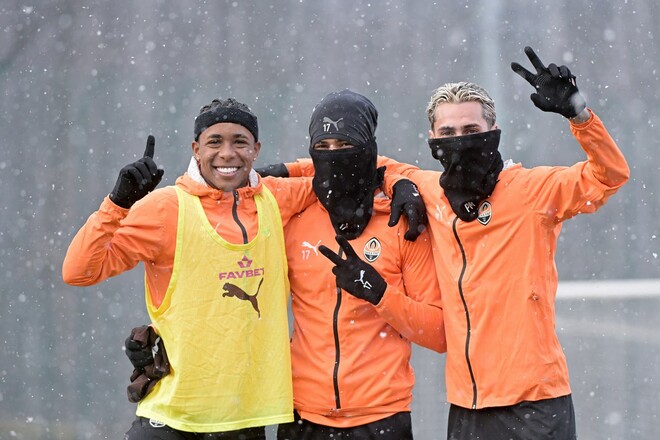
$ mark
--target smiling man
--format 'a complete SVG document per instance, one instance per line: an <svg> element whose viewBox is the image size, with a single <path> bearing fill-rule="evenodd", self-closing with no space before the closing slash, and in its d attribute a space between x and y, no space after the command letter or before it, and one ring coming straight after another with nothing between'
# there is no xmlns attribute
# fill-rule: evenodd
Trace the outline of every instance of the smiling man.
<svg viewBox="0 0 660 440"><path fill-rule="evenodd" d="M251 168L260 151L257 118L246 105L231 99L214 101L203 107L195 120L191 159L187 171L171 186L155 189L164 174L153 159L155 147L154 136L149 136L145 156L121 169L114 189L73 239L63 263L63 280L70 285L89 286L131 269L142 261L145 269L145 299L152 325L167 347L171 370L157 385L130 396L132 401L139 401L137 416L125 438L129 440L191 438L189 433L203 433L205 439L265 439L264 426L293 421L291 370L287 312L289 288L282 226L295 214L316 200L310 179L261 179Z"/></svg>
<svg viewBox="0 0 660 440"><path fill-rule="evenodd" d="M254 161L258 156L261 146L257 139L258 135L256 119L252 120L248 109L243 109L238 103L234 106L223 106L216 100L211 104L202 108L195 122L194 128L195 138L192 144L192 150L202 176L209 186L226 192L230 192L237 188L248 185L248 177Z"/></svg>

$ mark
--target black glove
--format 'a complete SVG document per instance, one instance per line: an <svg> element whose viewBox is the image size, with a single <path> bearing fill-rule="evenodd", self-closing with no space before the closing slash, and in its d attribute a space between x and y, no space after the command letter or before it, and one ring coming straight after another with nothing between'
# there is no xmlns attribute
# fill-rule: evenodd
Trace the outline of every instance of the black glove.
<svg viewBox="0 0 660 440"><path fill-rule="evenodd" d="M144 329L148 326L140 326L142 327L137 327L132 330L130 335L125 339L125 352L129 360L135 369L141 369L149 365L154 363L152 347L146 343L139 342L133 339L136 332L140 329Z"/></svg>
<svg viewBox="0 0 660 440"><path fill-rule="evenodd" d="M565 65L557 67L554 63L545 67L531 47L525 47L524 51L535 68L537 73L533 74L516 62L511 63L511 69L536 88L536 92L530 96L535 106L544 111L558 113L567 118L573 118L586 108L586 102L578 90L575 77Z"/></svg>
<svg viewBox="0 0 660 440"><path fill-rule="evenodd" d="M266 167L255 168L255 171L263 177L271 176L272 177L281 177L285 178L289 177L289 173L287 168L284 163L276 163L278 164L273 164L265 166Z"/></svg>
<svg viewBox="0 0 660 440"><path fill-rule="evenodd" d="M158 168L153 159L155 147L155 140L153 136L149 135L147 141L146 148L143 157L137 161L125 166L121 169L113 191L109 195L111 200L117 205L124 208L130 208L133 204L153 190L160 182L165 171Z"/></svg>
<svg viewBox="0 0 660 440"><path fill-rule="evenodd" d="M339 235L335 237L337 242L346 255L346 260L342 258L324 245L319 246L319 251L327 258L332 261L336 266L331 270L336 277L337 286L355 296L376 305L379 303L387 287L387 283L371 265L359 258L345 237Z"/></svg>
<svg viewBox="0 0 660 440"><path fill-rule="evenodd" d="M388 226L393 227L398 223L402 213L408 218L408 230L403 237L407 240L415 241L419 235L423 232L428 222L425 204L421 197L415 184L407 179L402 179L393 185L393 192L391 204L391 212Z"/></svg>

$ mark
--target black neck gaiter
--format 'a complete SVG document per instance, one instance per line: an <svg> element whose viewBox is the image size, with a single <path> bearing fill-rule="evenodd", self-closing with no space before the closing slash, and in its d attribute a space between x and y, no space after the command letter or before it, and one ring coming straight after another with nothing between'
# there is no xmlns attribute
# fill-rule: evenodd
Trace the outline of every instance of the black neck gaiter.
<svg viewBox="0 0 660 440"><path fill-rule="evenodd" d="M461 220L468 222L475 220L478 215L479 203L491 195L497 182L499 174L503 168L503 162L498 149L501 130L497 129L469 135L429 139L428 142L434 158L438 159L443 166L444 170L439 180L452 209Z"/></svg>
<svg viewBox="0 0 660 440"><path fill-rule="evenodd" d="M385 168L376 169L376 156L370 153L375 150L375 146L369 146L338 150L315 150L310 147L310 153L315 169L315 174L313 180L313 188L318 199L327 210L335 232L350 240L359 236L367 225L373 212L373 204L375 189L381 187Z"/></svg>

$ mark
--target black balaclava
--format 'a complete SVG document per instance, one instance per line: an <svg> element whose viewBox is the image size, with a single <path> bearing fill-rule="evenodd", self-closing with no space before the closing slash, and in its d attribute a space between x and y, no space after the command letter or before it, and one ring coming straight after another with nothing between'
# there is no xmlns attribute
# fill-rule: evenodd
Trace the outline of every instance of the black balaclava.
<svg viewBox="0 0 660 440"><path fill-rule="evenodd" d="M327 210L336 233L350 239L358 237L367 225L373 212L374 190L382 185L384 168L376 169L377 147L375 135L378 113L372 102L365 97L346 89L339 92L330 93L314 108L309 126L310 142L309 150L315 169L313 188L319 200ZM339 139L350 143L354 148L339 150L316 151L313 146L323 139Z"/></svg>
<svg viewBox="0 0 660 440"><path fill-rule="evenodd" d="M497 129L469 135L429 139L428 142L434 158L438 159L443 166L444 170L439 180L453 210L459 218L467 222L475 220L478 215L478 207L480 203L491 195L497 182L499 174L503 168L503 162L498 149L501 130Z"/></svg>

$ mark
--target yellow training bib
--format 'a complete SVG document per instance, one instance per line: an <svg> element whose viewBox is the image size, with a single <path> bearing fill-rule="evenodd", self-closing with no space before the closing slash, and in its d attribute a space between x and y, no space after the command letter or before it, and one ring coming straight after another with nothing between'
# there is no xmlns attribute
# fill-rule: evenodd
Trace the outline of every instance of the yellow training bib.
<svg viewBox="0 0 660 440"><path fill-rule="evenodd" d="M287 307L289 288L281 218L275 199L267 188L255 196L259 227L256 237L249 243L240 245L229 243L219 236L208 221L198 197L189 194L176 187L179 206L177 242L172 277L162 304L157 309L151 302L148 290L146 294L147 306L153 325L164 342L171 366L171 373L162 379L138 406L137 415L158 420L175 429L191 432L217 432L289 422L293 420L291 372Z"/></svg>

